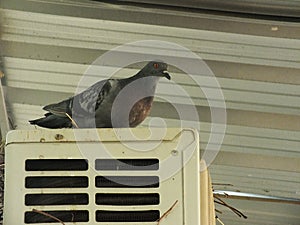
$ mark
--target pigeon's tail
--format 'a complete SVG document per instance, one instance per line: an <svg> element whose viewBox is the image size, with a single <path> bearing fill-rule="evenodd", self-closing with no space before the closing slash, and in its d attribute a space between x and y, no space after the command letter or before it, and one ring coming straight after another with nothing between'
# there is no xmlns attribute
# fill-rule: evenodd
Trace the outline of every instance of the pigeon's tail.
<svg viewBox="0 0 300 225"><path fill-rule="evenodd" d="M66 117L62 117L55 115L51 113L47 113L46 115L45 113L45 117L34 120L29 120L30 124L35 125L41 126L41 127L54 129L61 128L70 128L72 127L72 123L70 119Z"/></svg>

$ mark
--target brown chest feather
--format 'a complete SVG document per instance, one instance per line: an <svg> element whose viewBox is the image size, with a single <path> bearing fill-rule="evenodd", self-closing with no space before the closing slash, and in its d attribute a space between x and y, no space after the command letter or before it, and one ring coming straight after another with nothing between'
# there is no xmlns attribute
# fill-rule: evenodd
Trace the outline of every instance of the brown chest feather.
<svg viewBox="0 0 300 225"><path fill-rule="evenodd" d="M135 103L130 112L129 117L129 121L130 127L135 127L145 120L145 118L149 115L153 101L153 96L149 96L149 97L144 98Z"/></svg>

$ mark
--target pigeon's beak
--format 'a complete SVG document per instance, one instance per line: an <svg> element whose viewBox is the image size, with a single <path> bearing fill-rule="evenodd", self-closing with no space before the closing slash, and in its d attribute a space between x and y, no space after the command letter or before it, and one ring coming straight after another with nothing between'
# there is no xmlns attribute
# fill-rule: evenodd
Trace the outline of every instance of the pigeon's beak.
<svg viewBox="0 0 300 225"><path fill-rule="evenodd" d="M164 72L163 70L164 77L166 77L169 81L171 78L171 77L167 70L165 70Z"/></svg>

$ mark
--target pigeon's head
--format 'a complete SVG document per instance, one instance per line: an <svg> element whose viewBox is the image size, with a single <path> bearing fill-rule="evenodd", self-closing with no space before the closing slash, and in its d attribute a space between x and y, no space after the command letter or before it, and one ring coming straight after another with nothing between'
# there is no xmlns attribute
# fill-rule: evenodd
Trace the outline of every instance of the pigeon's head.
<svg viewBox="0 0 300 225"><path fill-rule="evenodd" d="M148 63L141 71L144 76L152 76L165 77L170 80L171 78L167 70L168 69L168 65L166 63L159 61L152 61Z"/></svg>

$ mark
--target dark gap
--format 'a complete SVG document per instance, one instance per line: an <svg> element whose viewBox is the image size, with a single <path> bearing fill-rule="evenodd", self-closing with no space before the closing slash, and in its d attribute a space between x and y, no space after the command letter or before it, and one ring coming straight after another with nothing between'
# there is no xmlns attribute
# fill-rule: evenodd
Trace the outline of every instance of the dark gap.
<svg viewBox="0 0 300 225"><path fill-rule="evenodd" d="M43 176L38 176L34 177L26 177L25 180L25 187L28 188L84 188L88 187L88 177L82 176L71 177L69 176L47 176L49 177Z"/></svg>
<svg viewBox="0 0 300 225"><path fill-rule="evenodd" d="M158 8L162 9L175 10L183 12L190 12L206 14L214 15L219 16L227 16L231 17L256 19L277 21L284 22L299 22L300 20L299 16L295 14L297 9L291 10L291 8L283 9L272 7L267 8L267 6L263 4L259 6L255 6L247 4L239 5L236 6L230 2L227 5L225 0L222 4L209 3L210 1L205 1L201 3L197 0L193 1L175 1L168 3L168 1L152 1L112 0L91 0L97 2L105 2L110 4L119 5L135 6L147 8L154 10Z"/></svg>
<svg viewBox="0 0 300 225"><path fill-rule="evenodd" d="M157 221L160 217L160 212L157 210L137 211L111 211L99 210L97 211L96 212L96 221L99 222L150 222Z"/></svg>
<svg viewBox="0 0 300 225"><path fill-rule="evenodd" d="M86 210L71 210L69 211L42 211L55 217L59 219L64 222L88 222L89 220L89 212ZM51 218L45 215L36 212L28 211L29 212L25 212L25 223L58 223L58 221Z"/></svg>
<svg viewBox="0 0 300 225"><path fill-rule="evenodd" d="M69 193L65 194L26 194L25 197L25 206L42 205L87 205L89 202L89 198L88 194L74 194Z"/></svg>
<svg viewBox="0 0 300 225"><path fill-rule="evenodd" d="M158 170L159 168L159 160L157 159L96 159L95 164L96 171L97 170L145 170Z"/></svg>
<svg viewBox="0 0 300 225"><path fill-rule="evenodd" d="M158 205L160 202L160 197L158 193L146 193L126 194L128 193L122 194L118 193L106 194L105 194L100 193L96 194L96 204L99 205Z"/></svg>
<svg viewBox="0 0 300 225"><path fill-rule="evenodd" d="M31 160L26 160L25 169L27 171L84 171L88 170L88 164L87 160L83 159L29 159Z"/></svg>
<svg viewBox="0 0 300 225"><path fill-rule="evenodd" d="M116 187L123 188L134 188L138 187L139 188L154 188L159 187L159 177L157 176L97 176L95 180L96 186L97 187L104 188L102 187L109 188L118 188Z"/></svg>

